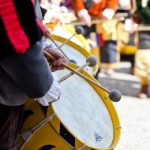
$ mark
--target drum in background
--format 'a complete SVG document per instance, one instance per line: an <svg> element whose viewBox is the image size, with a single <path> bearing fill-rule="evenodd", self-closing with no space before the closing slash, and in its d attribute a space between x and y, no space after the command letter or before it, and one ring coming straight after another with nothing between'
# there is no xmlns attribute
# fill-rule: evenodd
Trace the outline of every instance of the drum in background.
<svg viewBox="0 0 150 150"><path fill-rule="evenodd" d="M76 65L80 66L86 63L86 58L92 55L91 54L91 53L87 51L83 48L74 42L70 41L69 40L66 44L61 47L61 50L66 54L69 59L70 60L74 60L76 63ZM62 37L55 35L50 36L52 37L52 38L58 46L61 46L67 39L64 37ZM88 66L84 69L92 75L95 75L98 69L98 65L94 66L96 67L90 67Z"/></svg>
<svg viewBox="0 0 150 150"><path fill-rule="evenodd" d="M22 132L29 130L39 123L48 116L55 115L49 122L44 125L35 133L33 135L29 142L24 146L23 150L43 150L48 149L61 150L59 149L70 150L76 149L79 150L91 150L95 149L104 150L112 150L117 144L119 140L120 134L120 125L117 113L112 103L108 97L108 93L101 89L87 82L82 78L76 75L74 75L69 78L61 83L62 91L59 101L52 103L52 105L47 108L43 109L39 104L33 101L28 102L25 107L28 116L23 124ZM67 70L56 71L57 76L60 78L70 72ZM82 70L82 74L96 82L97 82L94 78L86 72ZM19 143L20 148L24 142L20 136ZM77 69L76 65L71 64L72 68Z"/></svg>

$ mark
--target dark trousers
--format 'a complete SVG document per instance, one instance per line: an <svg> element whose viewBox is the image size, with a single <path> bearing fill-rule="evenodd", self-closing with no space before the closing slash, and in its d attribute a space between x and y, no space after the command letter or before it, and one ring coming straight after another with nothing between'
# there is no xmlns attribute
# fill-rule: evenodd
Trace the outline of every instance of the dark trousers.
<svg viewBox="0 0 150 150"><path fill-rule="evenodd" d="M21 125L22 116L23 114L23 110L24 106L23 105L17 106L7 106L0 104L0 150L16 150L17 145L16 142L17 136L18 136Z"/></svg>
<svg viewBox="0 0 150 150"><path fill-rule="evenodd" d="M117 54L116 45L116 41L108 40L110 41L105 41L104 45L100 48L100 52L101 60L102 63L106 63L110 64L118 62L117 61Z"/></svg>

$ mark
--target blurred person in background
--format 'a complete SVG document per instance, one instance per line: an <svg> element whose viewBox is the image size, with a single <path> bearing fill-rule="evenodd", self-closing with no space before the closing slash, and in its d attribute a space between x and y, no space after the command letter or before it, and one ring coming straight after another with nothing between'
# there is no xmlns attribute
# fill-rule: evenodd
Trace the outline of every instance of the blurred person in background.
<svg viewBox="0 0 150 150"><path fill-rule="evenodd" d="M84 27L85 31L84 35L86 38L89 37L91 32L98 32L98 35L96 35L97 41L100 47L100 60L101 62L100 67L107 71L106 72L110 74L113 72L113 67L112 69L113 64L117 62L116 39L117 41L116 30L116 21L112 19L118 6L118 0L85 0L87 1L81 0L73 0L73 5L76 13L80 21L86 25ZM99 24L92 24L92 19L95 20L93 19L103 20L103 22Z"/></svg>
<svg viewBox="0 0 150 150"><path fill-rule="evenodd" d="M131 13L131 9L132 5L131 4L131 0L119 0L119 7L117 11L117 13L119 12L121 14L125 14L125 15L117 25L117 33L118 37L117 44L117 48L120 54L120 61L127 61L131 63L131 67L130 68L129 73L134 74L135 55L137 49L136 46L135 42L136 38L136 34L134 28L134 22Z"/></svg>
<svg viewBox="0 0 150 150"><path fill-rule="evenodd" d="M141 98L145 98L148 97L148 83L150 75L150 30L145 30L145 32L142 28L141 31L137 31L138 33L138 40L137 47L138 49L135 58L135 75L137 75L140 79L141 84L141 88L138 96ZM133 15L134 19L141 28L150 27L150 0L132 0L133 5L134 7L134 11L135 11Z"/></svg>

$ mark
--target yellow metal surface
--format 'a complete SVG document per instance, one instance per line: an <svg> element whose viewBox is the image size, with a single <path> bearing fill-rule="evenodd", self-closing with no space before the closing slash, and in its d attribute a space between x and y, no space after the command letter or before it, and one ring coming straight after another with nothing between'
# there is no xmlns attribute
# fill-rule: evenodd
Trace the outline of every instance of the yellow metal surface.
<svg viewBox="0 0 150 150"><path fill-rule="evenodd" d="M71 150L74 148L70 145L62 138L60 136L55 130L49 123L47 123L42 127L35 133L33 135L27 144L26 143L23 149L24 150L38 150L44 148L45 146L53 148L53 150L60 150L63 148L66 150ZM40 105L36 102L32 100L30 100L26 103L25 108L25 110L32 110L34 113L27 118L23 124L22 131L22 133L27 130L29 130L36 125L42 121L46 117L42 110ZM25 142L21 136L20 136L18 140L18 149L20 149L24 143Z"/></svg>

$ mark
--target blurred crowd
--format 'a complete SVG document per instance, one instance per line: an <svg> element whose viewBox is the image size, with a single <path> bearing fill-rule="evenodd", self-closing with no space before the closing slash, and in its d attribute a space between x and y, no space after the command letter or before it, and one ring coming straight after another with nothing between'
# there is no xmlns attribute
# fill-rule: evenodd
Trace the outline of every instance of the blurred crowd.
<svg viewBox="0 0 150 150"><path fill-rule="evenodd" d="M133 74L139 77L141 84L141 89L138 96L142 98L148 97L148 86L150 65L149 56L150 51L149 50L150 31L149 27L150 19L150 0L41 0L41 6L43 14L43 23L48 26L51 30L52 33L55 27L65 28L75 28L79 25L83 27L84 31L83 36L90 47L91 51L95 51L98 58L99 64L99 68L97 74L94 75L96 79L98 75L101 71L107 75L112 75L118 66L121 61L127 61L131 63L130 74Z"/></svg>

